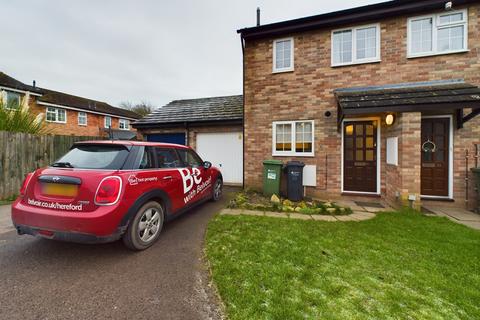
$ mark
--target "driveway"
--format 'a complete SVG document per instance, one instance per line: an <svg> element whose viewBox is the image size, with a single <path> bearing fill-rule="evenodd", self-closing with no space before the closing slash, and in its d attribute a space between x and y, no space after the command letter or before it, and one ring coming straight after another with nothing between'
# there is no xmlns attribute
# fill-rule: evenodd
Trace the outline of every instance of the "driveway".
<svg viewBox="0 0 480 320"><path fill-rule="evenodd" d="M3 319L219 319L221 316L214 296L208 285L208 276L202 260L203 239L208 221L225 206L230 189L219 203L208 202L165 225L162 235L154 246L143 252L133 252L126 250L121 242L101 245L84 245L58 242L26 236L17 236L11 225L6 206L0 208L0 306Z"/></svg>

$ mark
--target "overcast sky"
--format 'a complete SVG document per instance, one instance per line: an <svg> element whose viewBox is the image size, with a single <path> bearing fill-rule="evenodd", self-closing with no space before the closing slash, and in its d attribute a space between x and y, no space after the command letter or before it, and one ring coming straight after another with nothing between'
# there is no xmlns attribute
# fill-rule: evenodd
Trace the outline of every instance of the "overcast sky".
<svg viewBox="0 0 480 320"><path fill-rule="evenodd" d="M70 1L60 0L10 1L2 0L0 25L2 32L0 44L0 70L29 85L35 78L38 86L99 100L116 105L123 101L147 101L157 106L163 105L174 99L178 99L238 94L242 94L241 46L237 29L254 26L257 6L261 7L263 24L339 10L382 1L368 0L329 1L317 0L299 0L295 1L279 0L249 0L229 1L223 0L130 1L122 0Z"/></svg>

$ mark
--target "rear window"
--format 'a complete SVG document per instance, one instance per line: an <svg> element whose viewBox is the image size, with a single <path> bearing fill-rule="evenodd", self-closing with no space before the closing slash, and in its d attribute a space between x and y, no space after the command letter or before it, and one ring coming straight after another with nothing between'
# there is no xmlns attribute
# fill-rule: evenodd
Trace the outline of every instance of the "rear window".
<svg viewBox="0 0 480 320"><path fill-rule="evenodd" d="M86 145L80 145L74 147L66 154L54 163L53 166L58 167L68 167L88 169L112 169L114 170L121 169L127 157L129 152L125 147L121 146Z"/></svg>

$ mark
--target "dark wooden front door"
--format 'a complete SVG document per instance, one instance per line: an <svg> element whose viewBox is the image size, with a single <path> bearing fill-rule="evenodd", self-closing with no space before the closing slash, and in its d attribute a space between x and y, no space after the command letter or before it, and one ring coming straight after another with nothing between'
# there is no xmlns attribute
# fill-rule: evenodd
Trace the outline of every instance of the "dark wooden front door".
<svg viewBox="0 0 480 320"><path fill-rule="evenodd" d="M377 192L377 122L373 121L360 121L356 122L344 122L344 192Z"/></svg>
<svg viewBox="0 0 480 320"><path fill-rule="evenodd" d="M421 152L422 156L421 161L421 194L429 196L448 196L449 164L449 140L450 122L449 118L428 118L422 119L421 130Z"/></svg>

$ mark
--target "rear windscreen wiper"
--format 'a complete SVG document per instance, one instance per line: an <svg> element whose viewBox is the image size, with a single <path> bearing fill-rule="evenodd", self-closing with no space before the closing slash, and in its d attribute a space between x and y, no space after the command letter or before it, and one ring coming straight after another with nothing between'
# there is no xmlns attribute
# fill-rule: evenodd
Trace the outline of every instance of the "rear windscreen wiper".
<svg viewBox="0 0 480 320"><path fill-rule="evenodd" d="M70 168L74 168L74 166L69 162L54 162L56 163L52 164L52 167L59 167Z"/></svg>

